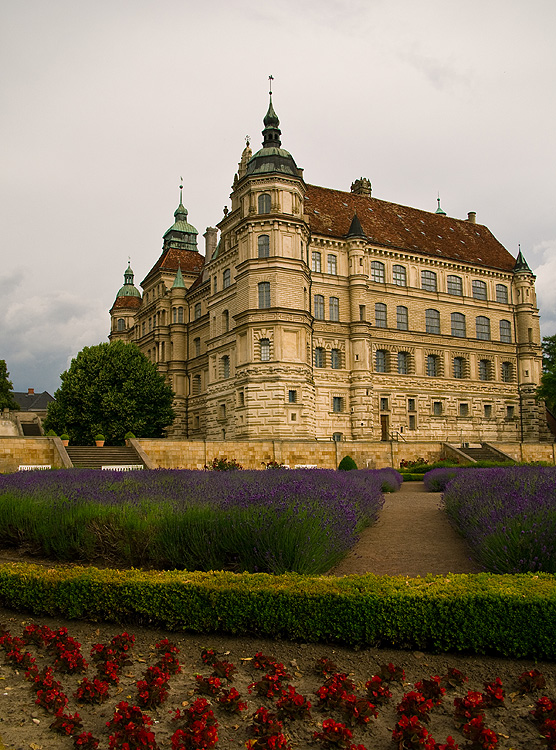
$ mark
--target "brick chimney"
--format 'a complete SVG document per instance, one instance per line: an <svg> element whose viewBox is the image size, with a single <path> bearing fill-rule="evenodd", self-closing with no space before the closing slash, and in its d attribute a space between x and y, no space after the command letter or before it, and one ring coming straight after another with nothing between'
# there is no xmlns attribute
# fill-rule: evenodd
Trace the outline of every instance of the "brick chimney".
<svg viewBox="0 0 556 750"><path fill-rule="evenodd" d="M470 211L469 213L468 211L468 215L467 222L475 224L476 222L476 212L474 211Z"/></svg>
<svg viewBox="0 0 556 750"><path fill-rule="evenodd" d="M216 228L211 227L207 227L206 231L204 235L205 241L205 254L206 262L210 260L216 248L218 231Z"/></svg>
<svg viewBox="0 0 556 750"><path fill-rule="evenodd" d="M28 395L31 396L35 394L34 388L28 388Z"/></svg>

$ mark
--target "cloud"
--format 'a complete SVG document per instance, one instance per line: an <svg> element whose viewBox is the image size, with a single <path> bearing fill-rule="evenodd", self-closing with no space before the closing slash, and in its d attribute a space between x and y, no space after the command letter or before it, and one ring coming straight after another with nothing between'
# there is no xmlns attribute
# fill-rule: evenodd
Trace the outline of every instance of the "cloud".
<svg viewBox="0 0 556 750"><path fill-rule="evenodd" d="M93 345L106 338L109 325L108 313L97 300L70 292L53 290L46 292L39 290L30 290L28 279L22 267L0 276L0 297L3 302L0 311L0 350L2 359L6 360L14 389L20 391L32 386L38 391L47 390L52 393L59 385L59 376L69 365L72 359L84 346Z"/></svg>
<svg viewBox="0 0 556 750"><path fill-rule="evenodd" d="M529 263L537 277L536 282L537 301L541 316L541 334L545 336L556 334L556 296L554 292L554 280L556 276L556 238L551 240L545 240L535 245L529 253Z"/></svg>

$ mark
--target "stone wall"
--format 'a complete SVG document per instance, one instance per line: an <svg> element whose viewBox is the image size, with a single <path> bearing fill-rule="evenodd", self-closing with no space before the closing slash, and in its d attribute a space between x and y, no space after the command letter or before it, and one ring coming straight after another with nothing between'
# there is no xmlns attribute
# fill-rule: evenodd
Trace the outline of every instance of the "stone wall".
<svg viewBox="0 0 556 750"><path fill-rule="evenodd" d="M60 456L55 446L54 440L46 437L8 437L0 436L0 473L7 473L17 471L19 465L49 465L53 468L61 468L63 464Z"/></svg>

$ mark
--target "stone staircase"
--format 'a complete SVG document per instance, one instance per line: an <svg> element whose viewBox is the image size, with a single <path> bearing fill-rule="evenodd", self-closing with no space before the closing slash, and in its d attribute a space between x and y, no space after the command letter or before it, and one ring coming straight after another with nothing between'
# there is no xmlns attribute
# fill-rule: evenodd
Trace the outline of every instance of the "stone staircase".
<svg viewBox="0 0 556 750"><path fill-rule="evenodd" d="M482 443L480 447L463 447L459 448L459 451L475 461L493 461L497 462L506 461L512 461L513 459L505 454L492 448L486 444Z"/></svg>
<svg viewBox="0 0 556 750"><path fill-rule="evenodd" d="M144 463L133 447L122 446L105 446L101 447L89 446L69 446L65 448L72 463L75 468L81 468L100 469L104 466L120 466L139 465L144 467Z"/></svg>

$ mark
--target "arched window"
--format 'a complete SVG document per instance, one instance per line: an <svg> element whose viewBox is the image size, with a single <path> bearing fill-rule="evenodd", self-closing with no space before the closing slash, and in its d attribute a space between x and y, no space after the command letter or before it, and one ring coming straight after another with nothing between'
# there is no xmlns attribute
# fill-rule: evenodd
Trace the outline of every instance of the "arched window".
<svg viewBox="0 0 556 750"><path fill-rule="evenodd" d="M486 340L490 340L491 336L490 331L490 319L484 316L478 316L476 319L476 335L477 339Z"/></svg>
<svg viewBox="0 0 556 750"><path fill-rule="evenodd" d="M408 308L404 306L397 306L397 330L408 330Z"/></svg>
<svg viewBox="0 0 556 750"><path fill-rule="evenodd" d="M331 369L340 369L341 365L341 353L339 349L333 348L330 352L330 363Z"/></svg>
<svg viewBox="0 0 556 750"><path fill-rule="evenodd" d="M506 343L511 343L512 339L511 322L507 320L501 320L499 326L500 324L500 341Z"/></svg>
<svg viewBox="0 0 556 750"><path fill-rule="evenodd" d="M258 258L265 258L269 257L270 252L269 243L269 235L263 234L265 235L259 235L257 240L258 244Z"/></svg>
<svg viewBox="0 0 556 750"><path fill-rule="evenodd" d="M258 305L259 309L264 309L270 307L270 282L260 282L258 285Z"/></svg>
<svg viewBox="0 0 556 750"><path fill-rule="evenodd" d="M325 368L325 352L324 348L320 347L316 347L314 351L314 366L317 368Z"/></svg>
<svg viewBox="0 0 556 750"><path fill-rule="evenodd" d="M311 270L314 272L321 272L321 253L317 251L313 251L311 259Z"/></svg>
<svg viewBox="0 0 556 750"><path fill-rule="evenodd" d="M456 337L465 338L466 334L466 322L465 315L461 313L451 313L451 335Z"/></svg>
<svg viewBox="0 0 556 750"><path fill-rule="evenodd" d="M393 284L399 286L407 286L407 281L406 270L404 266L398 265L393 265Z"/></svg>
<svg viewBox="0 0 556 750"><path fill-rule="evenodd" d="M479 362L478 373L480 380L485 381L490 380L491 364L489 360L485 359L481 359Z"/></svg>
<svg viewBox="0 0 556 750"><path fill-rule="evenodd" d="M432 309L427 309L425 313L426 327L426 332L434 334L440 334L440 314L438 310Z"/></svg>
<svg viewBox="0 0 556 750"><path fill-rule="evenodd" d="M496 302L508 304L508 289L506 285L502 284L496 284Z"/></svg>
<svg viewBox="0 0 556 750"><path fill-rule="evenodd" d="M458 276L454 275L447 275L447 293L452 295L459 296L463 296L463 289L462 278Z"/></svg>
<svg viewBox="0 0 556 750"><path fill-rule="evenodd" d="M121 318L118 318L117 323L117 331L124 331L126 326L125 325L125 319Z"/></svg>
<svg viewBox="0 0 556 750"><path fill-rule="evenodd" d="M465 376L465 361L463 357L455 357L453 360L453 377L457 379L463 379Z"/></svg>
<svg viewBox="0 0 556 750"><path fill-rule="evenodd" d="M222 332L224 333L229 331L229 311L225 309L222 313Z"/></svg>
<svg viewBox="0 0 556 750"><path fill-rule="evenodd" d="M199 395L201 391L201 375L196 373L193 377L192 384L192 394L195 395Z"/></svg>
<svg viewBox="0 0 556 750"><path fill-rule="evenodd" d="M335 297L329 297L329 320L335 322L339 321L339 298Z"/></svg>
<svg viewBox="0 0 556 750"><path fill-rule="evenodd" d="M224 355L221 360L222 368L222 377L225 378L229 378L230 376L230 359L228 355Z"/></svg>
<svg viewBox="0 0 556 750"><path fill-rule="evenodd" d="M183 307L179 306L177 309L177 322L179 323L183 323L184 321L184 314Z"/></svg>
<svg viewBox="0 0 556 750"><path fill-rule="evenodd" d="M487 300L487 287L486 282L479 280L472 280L472 290L473 298L480 300Z"/></svg>
<svg viewBox="0 0 556 750"><path fill-rule="evenodd" d="M177 309L178 308L174 307L172 309L172 321L173 323L177 323Z"/></svg>
<svg viewBox="0 0 556 750"><path fill-rule="evenodd" d="M371 261L371 280L380 283L384 283L385 279L385 267L383 263L379 261Z"/></svg>
<svg viewBox="0 0 556 750"><path fill-rule="evenodd" d="M437 355L428 354L426 358L426 366L427 376L434 377L438 376L439 372L439 364Z"/></svg>
<svg viewBox="0 0 556 750"><path fill-rule="evenodd" d="M258 214L265 214L270 213L271 209L271 196L268 194L261 194L258 198Z"/></svg>
<svg viewBox="0 0 556 750"><path fill-rule="evenodd" d="M223 287L224 289L229 287L231 283L231 272L229 268L223 271Z"/></svg>
<svg viewBox="0 0 556 750"><path fill-rule="evenodd" d="M320 320L324 320L324 296L319 294L314 295L314 317Z"/></svg>
<svg viewBox="0 0 556 750"><path fill-rule="evenodd" d="M270 341L267 337L263 339L260 339L259 343L260 353L260 361L270 361Z"/></svg>
<svg viewBox="0 0 556 750"><path fill-rule="evenodd" d="M194 319L197 320L201 318L202 316L202 312L201 303L196 303L194 309Z"/></svg>
<svg viewBox="0 0 556 750"><path fill-rule="evenodd" d="M422 289L427 291L436 292L437 290L437 276L435 272L428 270L421 270L421 285Z"/></svg>
<svg viewBox="0 0 556 750"><path fill-rule="evenodd" d="M377 350L375 354L375 371L381 373L386 373L388 370L388 352L385 350Z"/></svg>
<svg viewBox="0 0 556 750"><path fill-rule="evenodd" d="M378 328L387 328L387 308L386 304L382 303L375 303L375 326Z"/></svg>
<svg viewBox="0 0 556 750"><path fill-rule="evenodd" d="M405 352L398 352L397 357L397 368L399 374L409 374L409 353Z"/></svg>
<svg viewBox="0 0 556 750"><path fill-rule="evenodd" d="M503 382L512 382L514 378L513 369L513 364L510 362L502 362L501 369L501 378Z"/></svg>
<svg viewBox="0 0 556 750"><path fill-rule="evenodd" d="M333 275L337 275L337 256L330 253L327 257L327 267L328 273Z"/></svg>

